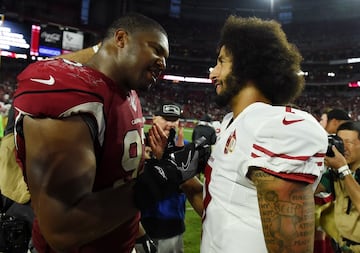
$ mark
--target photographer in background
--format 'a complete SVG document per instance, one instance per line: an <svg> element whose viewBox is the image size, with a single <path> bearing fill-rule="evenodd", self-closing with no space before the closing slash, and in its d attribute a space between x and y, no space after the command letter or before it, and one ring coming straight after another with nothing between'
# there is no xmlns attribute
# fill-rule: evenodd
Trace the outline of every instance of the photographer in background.
<svg viewBox="0 0 360 253"><path fill-rule="evenodd" d="M321 126L325 129L328 121L328 112L332 110L331 108L325 108L322 112L319 122Z"/></svg>
<svg viewBox="0 0 360 253"><path fill-rule="evenodd" d="M338 138L335 134L339 125L347 121L351 120L349 114L344 110L339 108L335 108L331 109L327 107L322 114L321 118L319 123L322 125L329 135L328 139L333 138ZM317 253L333 253L331 238L328 237L321 227L318 227L316 231L315 237L314 252ZM325 205L330 201L329 197L332 196L328 193L318 193L315 195L316 207L316 211L317 213L321 212ZM327 173L325 177L332 174Z"/></svg>
<svg viewBox="0 0 360 253"><path fill-rule="evenodd" d="M323 192L332 192L334 207L334 212L333 221L328 220L328 223L334 224L331 230L325 231L331 235L337 244L335 250L336 253L350 252L359 253L360 251L360 169L360 122L348 121L339 126L336 133L342 139L344 147L344 154L339 153L339 147L341 150L341 145L337 144L332 146L333 156L326 155L325 162L330 169L323 176L320 183L317 188L316 193Z"/></svg>
<svg viewBox="0 0 360 253"><path fill-rule="evenodd" d="M327 119L326 126L324 127L326 131L330 134L332 134L336 133L338 126L345 122L351 120L351 119L349 115L345 110L339 108L335 108L327 112Z"/></svg>

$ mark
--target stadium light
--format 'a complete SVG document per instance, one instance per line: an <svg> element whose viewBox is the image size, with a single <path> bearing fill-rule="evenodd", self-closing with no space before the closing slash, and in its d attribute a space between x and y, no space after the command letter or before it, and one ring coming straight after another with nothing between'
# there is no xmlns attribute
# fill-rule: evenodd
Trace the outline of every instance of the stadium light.
<svg viewBox="0 0 360 253"><path fill-rule="evenodd" d="M360 58L349 58L348 60L347 58L347 63L359 63L360 62Z"/></svg>
<svg viewBox="0 0 360 253"><path fill-rule="evenodd" d="M353 88L355 88L360 87L360 81L352 81L354 82L349 82L348 85L348 87Z"/></svg>
<svg viewBox="0 0 360 253"><path fill-rule="evenodd" d="M211 80L207 78L189 77L180 76L172 75L165 75L161 78L165 80L178 81L196 83L212 83L212 81Z"/></svg>
<svg viewBox="0 0 360 253"><path fill-rule="evenodd" d="M184 81L184 77L183 76L169 75L164 75L163 78L164 80L179 81Z"/></svg>
<svg viewBox="0 0 360 253"><path fill-rule="evenodd" d="M300 76L308 76L309 74L306 70L305 72L303 71L299 71L298 74Z"/></svg>
<svg viewBox="0 0 360 253"><path fill-rule="evenodd" d="M186 82L201 83L212 83L212 81L210 79L206 78L189 77L188 77L185 77L184 81Z"/></svg>

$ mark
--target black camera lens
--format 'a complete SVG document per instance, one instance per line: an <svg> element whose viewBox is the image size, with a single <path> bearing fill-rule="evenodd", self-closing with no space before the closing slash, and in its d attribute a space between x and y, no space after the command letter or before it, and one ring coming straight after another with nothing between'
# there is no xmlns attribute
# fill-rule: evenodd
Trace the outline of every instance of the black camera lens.
<svg viewBox="0 0 360 253"><path fill-rule="evenodd" d="M333 144L341 154L344 154L344 144L341 138L335 134L330 134L332 135L328 135L328 146L326 154L326 156L330 157L334 157L335 155L332 149Z"/></svg>

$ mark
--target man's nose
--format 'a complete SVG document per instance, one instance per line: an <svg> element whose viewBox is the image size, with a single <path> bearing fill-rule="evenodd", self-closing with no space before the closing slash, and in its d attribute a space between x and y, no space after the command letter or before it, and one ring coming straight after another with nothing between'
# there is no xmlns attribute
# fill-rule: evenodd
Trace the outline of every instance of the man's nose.
<svg viewBox="0 0 360 253"><path fill-rule="evenodd" d="M211 79L214 83L214 81L216 78L217 74L217 70L216 66L212 68L209 74L209 79Z"/></svg>

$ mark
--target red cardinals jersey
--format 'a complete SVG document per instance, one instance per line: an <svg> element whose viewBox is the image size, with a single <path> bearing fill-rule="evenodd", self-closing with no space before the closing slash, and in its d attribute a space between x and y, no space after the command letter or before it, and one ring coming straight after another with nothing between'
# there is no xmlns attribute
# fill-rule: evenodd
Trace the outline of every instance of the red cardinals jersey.
<svg viewBox="0 0 360 253"><path fill-rule="evenodd" d="M246 252L257 253L267 252L262 227L256 188L252 181L247 176L249 167L253 166L263 168L269 173L283 178L312 184L315 189L323 169L323 160L327 147L327 134L314 117L305 112L287 107L270 105L262 103L255 103L249 106L234 119L232 113L225 116L217 141L213 148L205 170L204 204L205 210L203 220L203 229L201 247L201 252L208 253Z"/></svg>
<svg viewBox="0 0 360 253"><path fill-rule="evenodd" d="M120 185L136 177L144 162L143 152L144 146L143 116L139 100L135 91L125 93L111 80L98 71L71 61L59 59L36 62L30 65L18 76L18 88L15 95L14 106L16 110L16 122L18 126L22 115L29 115L36 118L62 118L77 114L90 114L97 124L97 130L95 144L95 150L97 157L97 168L93 191L99 191L106 188ZM110 234L79 249L75 249L70 252L130 252L133 246L138 229L138 215ZM33 238L37 246L41 245L46 246L39 232L38 226L35 221ZM18 154L19 158L24 161L25 153L23 139L17 135ZM108 250L104 249L106 244Z"/></svg>

